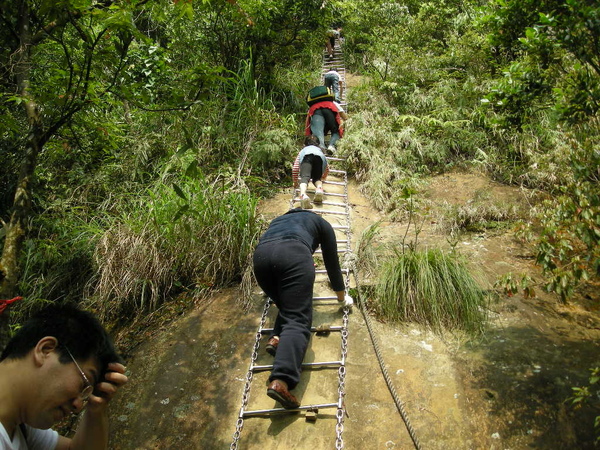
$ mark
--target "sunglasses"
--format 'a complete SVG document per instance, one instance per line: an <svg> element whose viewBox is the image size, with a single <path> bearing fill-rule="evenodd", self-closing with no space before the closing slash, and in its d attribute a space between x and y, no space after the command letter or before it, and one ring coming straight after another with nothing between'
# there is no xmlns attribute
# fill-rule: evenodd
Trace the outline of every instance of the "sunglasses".
<svg viewBox="0 0 600 450"><path fill-rule="evenodd" d="M73 356L68 348L65 345L64 347L76 366L80 374L84 381L84 387L80 393L81 400L85 403L87 403L91 394L92 394L94 387L89 380Z"/></svg>

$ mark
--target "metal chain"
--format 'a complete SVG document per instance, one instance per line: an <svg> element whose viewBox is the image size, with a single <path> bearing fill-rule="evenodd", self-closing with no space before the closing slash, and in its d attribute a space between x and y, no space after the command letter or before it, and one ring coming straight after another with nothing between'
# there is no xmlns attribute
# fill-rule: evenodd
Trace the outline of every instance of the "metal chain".
<svg viewBox="0 0 600 450"><path fill-rule="evenodd" d="M345 396L345 390L346 362L348 347L348 332L349 312L351 307L347 306L343 308L343 319L341 335L341 364L338 370L338 378L339 382L338 389L338 407L336 413L336 449L339 450L344 448L343 434L344 428L345 404L344 402ZM346 245L347 255L351 253L351 243L350 245L351 233L350 228L351 226L348 193L348 182L347 173L344 173L344 192L346 200L345 205L347 232L346 230ZM345 294L348 294L350 281L350 266L347 266L348 271L345 278Z"/></svg>
<svg viewBox="0 0 600 450"><path fill-rule="evenodd" d="M343 325L341 333L342 340L341 341L341 364L338 370L338 377L339 381L338 392L339 397L338 400L338 407L336 413L336 417L337 421L336 426L336 449L340 450L344 447L343 436L344 425L343 423L345 412L345 406L344 402L345 394L345 381L346 369L345 365L348 347L348 319L350 307L344 307L343 321Z"/></svg>
<svg viewBox="0 0 600 450"><path fill-rule="evenodd" d="M265 303L259 327L256 333L254 345L251 360L248 371L246 375L246 381L242 396L242 403L236 424L236 430L233 435L233 440L230 446L230 450L236 450L237 448L244 422L244 415L248 402L251 385L253 378L253 371L252 369L258 357L258 352L262 335L261 331L264 327L266 322L268 312L272 302L270 298Z"/></svg>

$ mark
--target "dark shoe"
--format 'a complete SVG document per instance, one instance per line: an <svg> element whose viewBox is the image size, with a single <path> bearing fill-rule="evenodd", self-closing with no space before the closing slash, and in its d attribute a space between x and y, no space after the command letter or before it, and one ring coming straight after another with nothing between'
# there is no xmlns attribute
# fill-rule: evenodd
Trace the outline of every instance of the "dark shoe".
<svg viewBox="0 0 600 450"><path fill-rule="evenodd" d="M270 384L267 389L267 395L278 402L286 409L294 409L299 407L300 403L295 396L290 393L283 383L279 380L273 380Z"/></svg>
<svg viewBox="0 0 600 450"><path fill-rule="evenodd" d="M269 353L271 356L275 356L279 342L279 339L275 337L271 337L267 342L265 349L267 353Z"/></svg>

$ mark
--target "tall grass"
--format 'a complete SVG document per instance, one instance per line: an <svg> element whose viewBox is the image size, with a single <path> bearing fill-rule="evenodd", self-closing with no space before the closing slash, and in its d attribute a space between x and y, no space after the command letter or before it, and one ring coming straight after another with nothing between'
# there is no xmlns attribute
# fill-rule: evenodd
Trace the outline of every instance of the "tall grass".
<svg viewBox="0 0 600 450"><path fill-rule="evenodd" d="M374 275L376 272L378 264L378 255L376 245L376 238L379 236L381 220L364 229L359 238L356 247L356 270L368 278Z"/></svg>
<svg viewBox="0 0 600 450"><path fill-rule="evenodd" d="M241 278L260 230L260 224L256 214L257 199L243 189L224 179L220 179L210 183L205 178L180 180L179 184L161 185L131 208L131 212L104 233L94 255L99 275L92 286L94 305L104 317L115 317L129 312L155 309L167 298L184 289L203 290L225 285Z"/></svg>
<svg viewBox="0 0 600 450"><path fill-rule="evenodd" d="M456 253L445 253L437 249L422 250L395 251L395 255L385 261L382 265L380 274L375 290L379 312L389 320L417 322L437 330L447 329L464 331L475 334L481 333L486 319L486 296L464 263Z"/></svg>
<svg viewBox="0 0 600 450"><path fill-rule="evenodd" d="M444 171L455 166L465 164L465 159L476 153L476 149L482 145L482 137L473 133L471 121L447 113L452 108L446 104L437 111L431 112L432 106L425 101L436 99L435 93L430 93L419 107L428 111L420 111L417 107L408 114L401 114L400 109L385 96L385 89L379 90L372 82L351 91L353 106L357 111L351 115L347 128L347 133L340 145L341 152L347 157L349 169L362 184L361 189L377 208L389 214L393 220L403 219L407 206L402 192L406 189L418 191L424 176Z"/></svg>
<svg viewBox="0 0 600 450"><path fill-rule="evenodd" d="M464 231L479 232L492 229L506 229L520 219L529 219L530 215L529 209L520 199L516 198L510 201L502 199L495 198L489 190L483 189L478 189L473 194L472 198L462 204L452 205L445 203L442 207L443 213L441 217L438 221L438 227L450 234L456 234Z"/></svg>
<svg viewBox="0 0 600 450"><path fill-rule="evenodd" d="M87 282L94 272L91 255L97 242L98 229L101 230L100 220L91 220L87 222L80 217L58 213L54 211L48 211L37 218L35 225L37 234L29 236L25 241L22 257L22 269L17 291L24 299L11 310L15 313L10 320L19 324L49 302L58 301L80 302Z"/></svg>

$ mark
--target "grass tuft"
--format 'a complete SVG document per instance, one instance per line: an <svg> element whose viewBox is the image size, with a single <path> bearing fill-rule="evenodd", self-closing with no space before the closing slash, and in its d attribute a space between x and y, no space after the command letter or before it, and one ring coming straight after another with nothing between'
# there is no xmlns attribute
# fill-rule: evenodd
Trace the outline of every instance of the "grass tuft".
<svg viewBox="0 0 600 450"><path fill-rule="evenodd" d="M454 253L445 253L437 249L424 250L426 251L414 250L403 252L396 250L394 256L383 263L380 276L375 289L379 312L389 320L417 322L439 331L444 329L465 331L474 334L482 333L486 317L487 297L458 255Z"/></svg>

